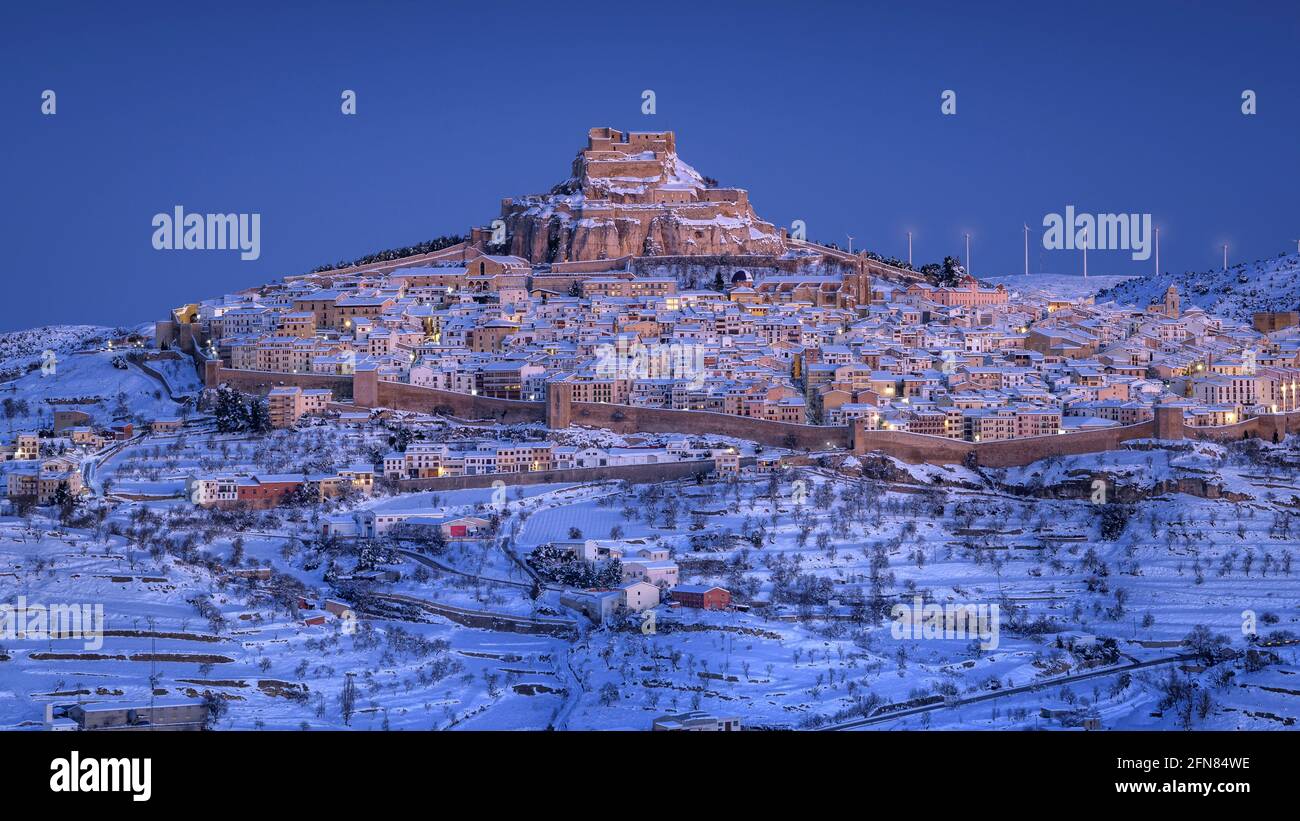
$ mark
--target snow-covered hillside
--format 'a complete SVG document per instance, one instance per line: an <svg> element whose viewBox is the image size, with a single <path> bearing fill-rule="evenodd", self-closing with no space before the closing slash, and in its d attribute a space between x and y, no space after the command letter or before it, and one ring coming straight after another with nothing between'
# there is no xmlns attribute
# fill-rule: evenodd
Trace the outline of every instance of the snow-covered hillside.
<svg viewBox="0 0 1300 821"><path fill-rule="evenodd" d="M1170 284L1177 285L1184 308L1194 305L1214 314L1242 322L1249 322L1253 313L1259 311L1291 311L1300 306L1300 255L1288 254L1267 259L1204 272L1164 273L1133 279L1098 294L1098 301L1110 300L1142 306L1160 300Z"/></svg>
<svg viewBox="0 0 1300 821"><path fill-rule="evenodd" d="M1046 293L1056 297L1076 299L1095 294L1102 290L1114 287L1134 278L1129 276L1115 275L1099 275L1085 278L1079 275L1065 274L1036 273L1027 275L1022 274L989 276L980 278L992 284L1002 284L1010 291L1018 293Z"/></svg>
<svg viewBox="0 0 1300 821"><path fill-rule="evenodd" d="M96 344L102 344L117 333L114 329L102 326L88 325L54 325L9 332L0 334L0 372L24 367L33 361L38 361L45 350L51 350L57 355Z"/></svg>
<svg viewBox="0 0 1300 821"><path fill-rule="evenodd" d="M144 328L126 329L79 326L48 326L0 335L0 393L5 405L0 412L0 430L6 434L52 427L54 410L80 410L89 413L95 425L107 425L115 421L133 421L140 425L158 418L174 418L186 409L177 399L202 389L192 362L188 357L152 359L156 353L142 348L121 346L120 340L128 334L141 332ZM108 344L117 338L119 344L111 349ZM135 362L138 357L148 370ZM162 357L180 356L169 352Z"/></svg>

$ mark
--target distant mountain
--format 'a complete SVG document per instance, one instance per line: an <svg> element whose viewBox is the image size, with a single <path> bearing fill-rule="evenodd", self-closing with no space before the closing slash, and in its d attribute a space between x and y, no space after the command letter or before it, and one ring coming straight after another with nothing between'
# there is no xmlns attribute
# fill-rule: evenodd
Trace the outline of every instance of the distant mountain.
<svg viewBox="0 0 1300 821"><path fill-rule="evenodd" d="M1097 302L1112 300L1141 307L1160 300L1171 284L1178 288L1184 309L1193 305L1219 316L1249 323L1253 313L1261 311L1286 311L1300 309L1300 255L1284 254L1277 257L1204 272L1162 273L1133 279L1098 293Z"/></svg>

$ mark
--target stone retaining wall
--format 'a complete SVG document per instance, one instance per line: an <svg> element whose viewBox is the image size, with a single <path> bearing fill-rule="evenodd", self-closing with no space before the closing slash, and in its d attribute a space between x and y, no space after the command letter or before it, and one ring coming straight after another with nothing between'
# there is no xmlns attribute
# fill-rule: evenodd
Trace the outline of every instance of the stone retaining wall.
<svg viewBox="0 0 1300 821"><path fill-rule="evenodd" d="M498 481L508 486L557 483L561 484L580 483L610 480L626 480L633 483L654 483L692 477L698 474L710 474L714 468L713 460L691 460L641 465L626 465L501 474L492 474L397 480L401 491L455 490L491 487ZM753 465L756 461L755 457L742 457L742 465Z"/></svg>

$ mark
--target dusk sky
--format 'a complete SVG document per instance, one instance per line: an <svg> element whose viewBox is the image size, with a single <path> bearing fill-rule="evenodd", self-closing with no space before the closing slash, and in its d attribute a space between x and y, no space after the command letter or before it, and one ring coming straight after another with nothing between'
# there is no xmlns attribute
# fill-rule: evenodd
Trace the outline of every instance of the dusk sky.
<svg viewBox="0 0 1300 821"><path fill-rule="evenodd" d="M810 238L906 256L905 230L914 230L916 264L961 254L962 231L973 233L973 271L980 276L1021 271L1023 222L1035 230L1030 265L1036 271L1077 272L1077 252L1044 250L1038 241L1044 214L1063 211L1151 213L1162 230L1162 264L1169 271L1217 267L1225 241L1235 262L1295 251L1300 221L1300 7L1295 2L1200 4L1143 2L1063 4L662 2L653 4L372 3L50 4L6 3L0 13L0 218L10 289L0 308L0 331L51 323L130 324L160 318L172 306L374 251L465 231L497 217L502 197L545 191L565 178L590 126L676 131L682 159L725 185L747 188L758 215L780 226L804 219ZM261 214L261 257L241 262L237 251L158 251L151 246L153 216L179 205L187 211ZM1154 265L1116 250L1089 255L1092 273L1149 273ZM339 112L344 88L358 93L356 117ZM957 92L957 115L940 114L940 94ZM1244 89L1257 93L1258 114L1241 114ZM640 113L645 88L657 93L657 114ZM57 114L41 114L44 89L57 93Z"/></svg>

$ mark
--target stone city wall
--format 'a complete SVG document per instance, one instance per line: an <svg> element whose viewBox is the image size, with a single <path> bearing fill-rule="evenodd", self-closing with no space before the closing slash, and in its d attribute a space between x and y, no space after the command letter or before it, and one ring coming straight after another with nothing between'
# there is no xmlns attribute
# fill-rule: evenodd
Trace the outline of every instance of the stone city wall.
<svg viewBox="0 0 1300 821"><path fill-rule="evenodd" d="M556 429L574 425L607 429L621 434L650 433L679 433L698 436L727 436L772 446L815 451L847 447L859 454L877 451L910 463L961 464L973 457L984 467L1023 466L1039 459L1117 450L1127 441L1139 439L1192 439L1222 443L1254 437L1278 442L1288 434L1300 433L1300 412L1260 416L1232 425L1216 427L1186 427L1180 407L1156 407L1154 419L1132 425L1056 435L980 443L901 431L866 430L861 426L817 426L748 418L712 412L677 410L567 401L568 387L560 382L544 402L497 399L379 380L375 371L363 371L353 376L236 370L224 367L220 359L203 362L207 386L226 383L246 392L262 392L279 385L334 389L336 398L354 397L357 408L380 407L448 415L470 421L488 421L509 424L542 422Z"/></svg>

